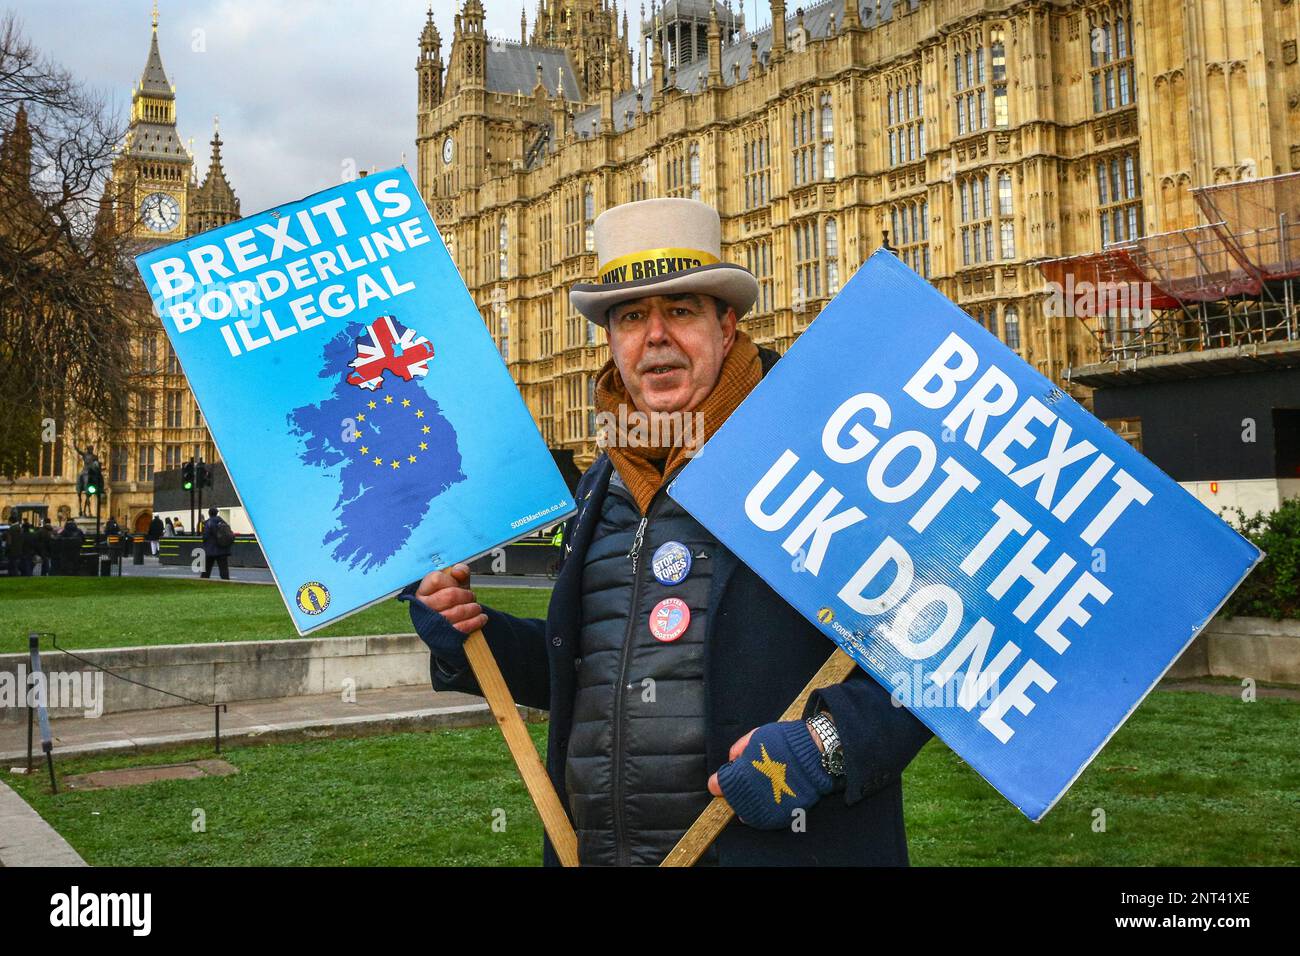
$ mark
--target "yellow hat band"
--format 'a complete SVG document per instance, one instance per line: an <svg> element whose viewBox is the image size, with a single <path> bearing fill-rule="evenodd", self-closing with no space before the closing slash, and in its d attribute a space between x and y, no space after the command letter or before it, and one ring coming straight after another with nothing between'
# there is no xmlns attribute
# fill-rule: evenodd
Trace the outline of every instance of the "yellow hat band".
<svg viewBox="0 0 1300 956"><path fill-rule="evenodd" d="M680 248L661 248L641 251L620 257L602 264L599 269L600 284L613 284L660 276L665 276L719 262L719 258L703 250Z"/></svg>

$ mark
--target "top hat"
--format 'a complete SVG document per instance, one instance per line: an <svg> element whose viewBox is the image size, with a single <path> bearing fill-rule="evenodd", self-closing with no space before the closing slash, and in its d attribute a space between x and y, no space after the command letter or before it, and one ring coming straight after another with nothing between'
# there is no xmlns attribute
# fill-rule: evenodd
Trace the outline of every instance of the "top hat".
<svg viewBox="0 0 1300 956"><path fill-rule="evenodd" d="M752 272L739 265L721 261L721 226L718 211L703 202L681 198L657 198L618 205L602 213L593 223L599 282L573 284L570 293L571 304L591 322L608 327L608 310L618 303L647 296L693 293L720 298L733 308L739 318L749 311L758 296L758 283Z"/></svg>

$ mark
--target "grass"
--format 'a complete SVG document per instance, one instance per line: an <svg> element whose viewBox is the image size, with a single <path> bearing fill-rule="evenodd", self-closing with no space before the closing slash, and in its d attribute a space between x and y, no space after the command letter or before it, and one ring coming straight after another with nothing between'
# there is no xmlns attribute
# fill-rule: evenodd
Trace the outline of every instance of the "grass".
<svg viewBox="0 0 1300 956"><path fill-rule="evenodd" d="M495 726L472 729L233 748L220 756L241 770L234 776L163 782L112 790L48 793L48 776L8 776L7 780L94 866L266 866L539 865L542 827ZM214 757L210 746L149 755L121 755L59 762L60 775L120 767ZM545 740L545 724L529 726L538 744ZM195 832L196 811L202 811L204 832ZM494 820L504 820L504 830L493 830Z"/></svg>
<svg viewBox="0 0 1300 956"><path fill-rule="evenodd" d="M206 642L290 639L298 637L280 595L274 587L158 578L35 577L0 580L0 653L26 652L28 631L54 632L62 646L77 649ZM381 603L311 635L328 637L412 632L407 605L394 599ZM549 589L477 587L476 596L487 605L524 617L544 617L550 598Z"/></svg>
<svg viewBox="0 0 1300 956"><path fill-rule="evenodd" d="M1214 866L1291 865L1300 864L1300 762L1296 758L1296 741L1300 736L1300 702L1264 698L1248 704L1238 698L1183 690L1152 693L1039 825L1029 822L943 745L931 741L905 775L905 797L911 857L915 865ZM1093 829L1104 820L1104 833Z"/></svg>
<svg viewBox="0 0 1300 956"><path fill-rule="evenodd" d="M542 830L495 727L467 730L241 747L222 755L242 771L234 777L162 782L114 791L49 793L44 777L8 776L7 780L94 865L538 865ZM1041 824L1032 824L937 740L927 744L905 773L906 819L914 865L1295 865L1300 862L1300 770L1293 752L1300 724L1300 703L1270 698L1246 705L1236 698L1191 692L1153 693ZM207 747L162 754L69 759L59 763L61 774L212 756ZM195 807L206 812L206 833L191 830ZM504 810L505 831L493 831L493 812ZM1094 831L1097 809L1105 811L1105 832ZM546 725L530 726L537 744L543 743Z"/></svg>

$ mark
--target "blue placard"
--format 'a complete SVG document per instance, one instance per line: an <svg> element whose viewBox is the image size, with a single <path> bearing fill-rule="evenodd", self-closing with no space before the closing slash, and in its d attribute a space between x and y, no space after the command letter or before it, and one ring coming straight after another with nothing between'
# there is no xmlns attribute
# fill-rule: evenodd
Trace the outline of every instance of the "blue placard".
<svg viewBox="0 0 1300 956"><path fill-rule="evenodd" d="M563 518L574 510L572 498L406 169L379 172L141 255L139 269L299 632L305 634L388 596L434 567L470 559Z"/></svg>
<svg viewBox="0 0 1300 956"><path fill-rule="evenodd" d="M1037 821L1050 809L1260 559L1259 551L1088 412L890 254L875 253L677 478L669 492L742 560L845 651L1027 816Z"/></svg>

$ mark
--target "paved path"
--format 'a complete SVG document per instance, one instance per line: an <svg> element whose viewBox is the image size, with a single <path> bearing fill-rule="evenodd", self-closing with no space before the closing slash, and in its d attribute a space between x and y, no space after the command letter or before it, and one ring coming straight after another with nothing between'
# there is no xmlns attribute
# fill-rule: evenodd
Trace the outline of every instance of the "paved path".
<svg viewBox="0 0 1300 956"><path fill-rule="evenodd" d="M427 684L357 692L357 703L345 703L340 694L235 702L220 716L223 747L251 741L287 740L485 725L493 721L488 706L481 698L454 692L434 693ZM110 714L94 719L72 717L51 720L55 760L77 754L144 751L195 743L212 743L214 731L214 710L209 706L185 706ZM26 764L26 722L0 722L0 772ZM35 770L40 770L40 747L37 733Z"/></svg>
<svg viewBox="0 0 1300 956"><path fill-rule="evenodd" d="M85 861L43 818L9 787L0 780L0 867L51 866L86 866Z"/></svg>

